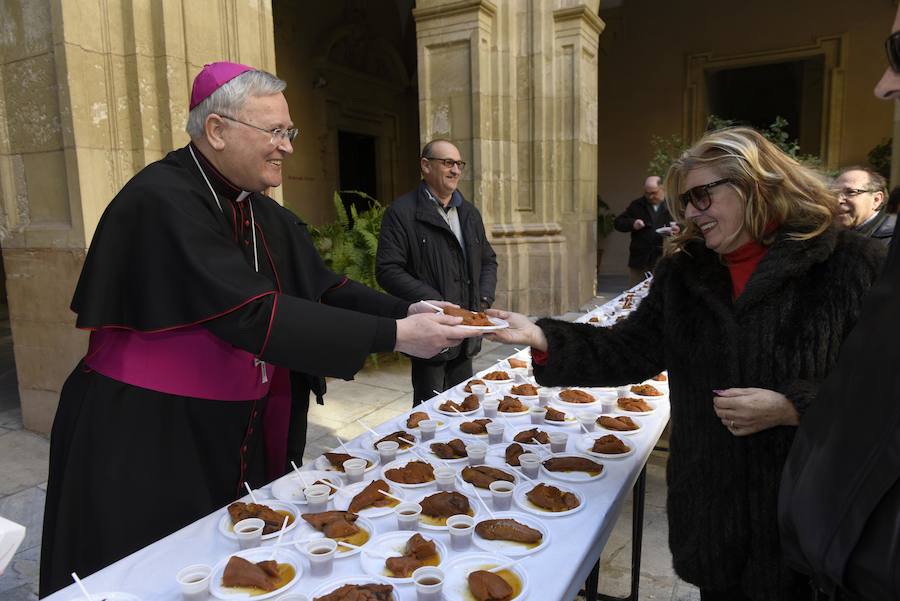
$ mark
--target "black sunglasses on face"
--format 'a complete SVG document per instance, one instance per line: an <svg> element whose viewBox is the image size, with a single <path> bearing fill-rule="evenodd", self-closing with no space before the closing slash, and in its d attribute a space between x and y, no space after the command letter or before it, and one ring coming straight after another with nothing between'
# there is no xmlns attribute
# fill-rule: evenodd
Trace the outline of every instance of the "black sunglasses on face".
<svg viewBox="0 0 900 601"><path fill-rule="evenodd" d="M708 209L711 204L711 199L710 190L715 187L733 181L729 178L724 178L703 185L699 185L691 188L678 196L682 204L682 208L686 209L689 203L695 207L699 211L704 211Z"/></svg>
<svg viewBox="0 0 900 601"><path fill-rule="evenodd" d="M890 68L896 73L900 74L900 30L889 35L885 41L885 50Z"/></svg>

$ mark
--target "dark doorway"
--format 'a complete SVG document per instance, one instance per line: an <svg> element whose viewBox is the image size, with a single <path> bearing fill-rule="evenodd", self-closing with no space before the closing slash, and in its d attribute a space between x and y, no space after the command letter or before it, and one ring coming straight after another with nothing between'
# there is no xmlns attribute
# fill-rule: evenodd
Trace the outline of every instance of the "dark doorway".
<svg viewBox="0 0 900 601"><path fill-rule="evenodd" d="M339 169L339 185L341 191L358 191L363 192L374 198L377 198L376 154L375 150L376 138L372 136L339 130L338 135ZM350 217L349 207L353 204L360 213L369 207L367 199L355 194L341 194L345 209Z"/></svg>
<svg viewBox="0 0 900 601"><path fill-rule="evenodd" d="M709 113L718 117L762 129L769 127L779 116L788 121L787 131L790 140L798 140L801 153L819 155L821 150L824 73L824 57L818 56L803 60L774 63L749 67L719 70L707 73L707 84Z"/></svg>

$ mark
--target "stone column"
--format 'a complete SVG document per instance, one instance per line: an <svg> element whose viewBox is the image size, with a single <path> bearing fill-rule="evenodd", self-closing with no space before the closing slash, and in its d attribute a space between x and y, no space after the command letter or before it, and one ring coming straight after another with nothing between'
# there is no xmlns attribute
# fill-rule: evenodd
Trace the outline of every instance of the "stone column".
<svg viewBox="0 0 900 601"><path fill-rule="evenodd" d="M534 314L559 313L577 306L591 297L595 285L597 102L597 47L603 24L597 15L598 3L573 0L419 0L413 14L417 24L421 142L440 136L454 141L469 164L459 189L480 208L500 263L496 306Z"/></svg>
<svg viewBox="0 0 900 601"><path fill-rule="evenodd" d="M103 209L135 171L189 140L184 132L191 81L205 62L230 59L275 71L271 0L151 0L144 2L123 2L116 0L11 0L0 5L0 166L0 230L20 395L25 426L40 433L49 431L63 381L85 352L87 336L74 328L74 316L68 308L87 248Z"/></svg>

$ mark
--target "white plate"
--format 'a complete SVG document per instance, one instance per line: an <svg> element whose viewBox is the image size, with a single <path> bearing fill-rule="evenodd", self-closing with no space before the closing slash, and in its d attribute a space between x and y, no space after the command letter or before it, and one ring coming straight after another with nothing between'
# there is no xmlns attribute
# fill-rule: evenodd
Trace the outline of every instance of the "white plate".
<svg viewBox="0 0 900 601"><path fill-rule="evenodd" d="M246 599L262 600L284 594L297 583L303 573L304 561L296 552L286 548L279 548L276 558L277 562L291 565L295 571L294 578L285 585L273 591L253 596L245 592L232 590L221 585L225 568L232 555L238 556L254 563L271 559L273 549L265 547L258 548L243 550L228 556L221 560L212 570L210 581L210 593L216 598L229 600Z"/></svg>
<svg viewBox="0 0 900 601"><path fill-rule="evenodd" d="M485 376L492 373L496 372L501 371L507 372L507 375L510 375L507 370L491 369L493 370L486 371L482 374L476 377L476 379L482 379L489 388L493 385L496 387L506 386L511 384L515 381L515 377L510 377L506 379L494 380L496 379L486 379Z"/></svg>
<svg viewBox="0 0 900 601"><path fill-rule="evenodd" d="M141 601L141 599L133 594L121 592L102 592L100 593L91 593L89 601ZM85 601L85 597L78 597L70 601Z"/></svg>
<svg viewBox="0 0 900 601"><path fill-rule="evenodd" d="M310 599L315 599L318 597L324 596L345 585L382 584L387 584L393 586L392 601L400 601L402 597L397 587L391 584L386 578L374 576L352 576L348 577L337 578L329 581L319 586L309 595Z"/></svg>
<svg viewBox="0 0 900 601"><path fill-rule="evenodd" d="M583 483L598 480L605 476L608 470L607 466L600 463L602 469L597 475L592 475L586 472L579 471L565 472L556 472L546 469L543 464L543 461L553 458L572 457L579 457L593 461L594 463L598 463L595 458L574 453L558 453L546 458L542 461L540 470L543 475L557 480L574 483Z"/></svg>
<svg viewBox="0 0 900 601"><path fill-rule="evenodd" d="M569 387L571 388L564 388L556 393L553 402L566 409L575 409L589 407L594 407L602 402L599 397L595 392L581 388ZM563 400L559 395L562 391L567 389L576 390L580 390L594 397L595 401L588 403L574 403Z"/></svg>
<svg viewBox="0 0 900 601"><path fill-rule="evenodd" d="M333 502L335 509L347 511L353 498L373 481L369 480L348 485L338 492ZM390 506L378 507L370 506L358 512L358 515L369 518L375 518L388 515L394 512L394 506ZM398 497L405 499L405 494L395 483L385 480L389 485L388 492Z"/></svg>
<svg viewBox="0 0 900 601"><path fill-rule="evenodd" d="M449 441L454 439L454 437L440 437L421 443L420 454L424 455L429 462L435 465L440 465L441 461L448 464L462 463L468 461L468 456L460 458L448 459L440 458L432 451L431 446L434 443L448 443ZM460 438L466 447L473 441Z"/></svg>
<svg viewBox="0 0 900 601"><path fill-rule="evenodd" d="M650 415L656 411L656 407L652 403L648 403L651 407L651 411L629 411L622 408L616 405L616 412L621 415L636 416L645 416ZM640 399L646 401L649 399L645 397L645 398Z"/></svg>
<svg viewBox="0 0 900 601"><path fill-rule="evenodd" d="M276 480L272 485L272 495L279 500L306 506L307 502L304 492L306 486L313 484L316 480L326 480L338 487L343 486L343 480L334 472L312 470L310 471L301 471L302 478L295 472L291 472ZM330 492L328 499L332 500L336 492Z"/></svg>
<svg viewBox="0 0 900 601"><path fill-rule="evenodd" d="M322 532L314 528L307 522L301 518L302 523L299 527L296 536L297 540L309 539L314 538L317 533L320 537L325 537ZM354 523L359 527L369 533L369 539L362 545L357 545L365 548L376 534L375 528L372 522L365 517L359 516ZM358 554L361 550L345 547L341 551L340 541L336 541L338 544L338 550L335 556L338 559L352 556Z"/></svg>
<svg viewBox="0 0 900 601"><path fill-rule="evenodd" d="M378 458L378 453L375 444L383 438L395 432L402 430L410 436L403 436L403 438L408 439L414 442L412 446L404 448L401 444L397 451L397 455L407 453L412 449L415 449L419 442L418 433L409 431L412 429L400 428L401 429L380 433L377 437L369 433L364 433L360 438L360 447L369 452L374 453Z"/></svg>
<svg viewBox="0 0 900 601"><path fill-rule="evenodd" d="M485 332L508 328L509 326L508 322L499 318L489 316L488 319L494 325L488 326L478 326L458 325L453 327L455 327L468 330Z"/></svg>
<svg viewBox="0 0 900 601"><path fill-rule="evenodd" d="M445 580L442 592L446 601L470 601L474 598L469 589L467 577L470 572L484 569L488 569L509 563L509 558L497 554L481 552L470 552L455 557L442 568L445 574ZM528 597L529 587L527 574L520 564L507 568L518 577L522 585L522 591L511 599L521 601Z"/></svg>
<svg viewBox="0 0 900 601"><path fill-rule="evenodd" d="M524 482L514 489L513 496L513 500L519 507L528 512L537 515L545 517L560 517L570 515L579 511L583 508L586 502L586 497L582 492L572 487L561 484L557 482L537 482L556 487L564 492L568 492L574 494L577 498L579 502L578 506L570 510L558 512L553 512L539 507L533 504L527 499L526 494L538 483L528 482Z"/></svg>
<svg viewBox="0 0 900 601"><path fill-rule="evenodd" d="M511 412L500 412L498 409L498 415L502 415L503 417L510 418L520 417L529 415L531 404L523 401L523 403L526 407L525 411ZM525 397L519 397L520 399ZM497 419L502 419L501 417Z"/></svg>
<svg viewBox="0 0 900 601"><path fill-rule="evenodd" d="M485 461L486 466L498 469L514 477L513 485L518 485L522 480L516 467L505 464L505 457L501 455L487 455ZM478 494L481 498L489 499L493 495L489 489L482 489L474 486L473 484L466 482L466 490L462 492ZM462 470L469 466L460 466L459 473L460 479L462 478ZM457 481L457 485L460 486L460 480Z"/></svg>
<svg viewBox="0 0 900 601"><path fill-rule="evenodd" d="M580 452L591 457L607 459L619 459L627 457L633 454L635 449L634 445L626 442L622 441L628 448L627 452L618 454L600 453L591 451L594 441L609 434L605 430L602 432L594 432L589 435L584 435L580 436L576 439L575 448Z"/></svg>
<svg viewBox="0 0 900 601"><path fill-rule="evenodd" d="M419 435L419 427L410 428L405 425L410 414L406 414L395 422L395 424L398 430L402 429L410 432L416 435ZM446 430L449 426L449 421L433 415L429 413L429 417L429 418L436 421L437 423L436 431L441 431ZM418 407L409 413L423 411L428 414L423 408Z"/></svg>
<svg viewBox="0 0 900 601"><path fill-rule="evenodd" d="M561 422L548 420L544 419L547 426L565 427L569 427L573 426L577 428L580 426L575 415L575 411L569 407L558 406L555 401L554 403L550 403L550 407L565 413L565 421Z"/></svg>
<svg viewBox="0 0 900 601"><path fill-rule="evenodd" d="M550 542L550 531L542 521L535 516L531 516L516 512L506 511L502 512L494 512L494 518L499 519L506 518L513 519L542 533L542 540L538 545L531 547L523 543L503 540L492 540L483 538L475 531L473 535L473 543L483 550L508 556L523 556L533 554L545 548ZM478 521L485 521L493 518L489 516Z"/></svg>
<svg viewBox="0 0 900 601"><path fill-rule="evenodd" d="M515 442L514 437L518 434L522 432L536 428L541 431L546 432L549 436L550 432L546 428L540 425L534 425L529 423L518 426L511 427L507 425L504 431L504 439L506 443L506 446ZM531 442L528 443L518 443L530 449L544 449L549 452L550 444L539 444Z"/></svg>
<svg viewBox="0 0 900 601"><path fill-rule="evenodd" d="M402 555L405 549L407 541L418 532L406 531L395 531L381 534L371 540L365 551L360 556L360 561L363 571L368 574L384 578L394 583L412 583L412 577L402 578L389 575L385 563L386 559L382 556L373 553L392 555ZM448 558L448 551L446 547L438 538L426 534L421 535L426 539L434 542L439 559L438 567Z"/></svg>
<svg viewBox="0 0 900 601"><path fill-rule="evenodd" d="M505 371L516 370L520 372L527 369L532 366L530 356L522 356L515 355L503 360L498 363L499 369ZM509 362L509 358L517 359L526 363L526 367L512 367Z"/></svg>
<svg viewBox="0 0 900 601"><path fill-rule="evenodd" d="M472 380L482 380L482 378L476 377L472 377L460 383L451 390L463 398L473 393L465 390L465 386ZM502 385L494 385L492 381L483 380L488 389L486 394L489 396L499 394L503 389Z"/></svg>
<svg viewBox="0 0 900 601"><path fill-rule="evenodd" d="M487 440L488 436L487 432L480 434L471 434L462 431L460 427L463 422L473 421L476 419L483 419L474 415L472 417L454 422L450 427L450 431L452 432L454 437L460 437L479 440ZM485 419L491 419L490 417Z"/></svg>
<svg viewBox="0 0 900 601"><path fill-rule="evenodd" d="M597 421L596 430L601 433L610 433L616 435L631 436L640 433L643 428L639 420L633 420L638 425L638 429L626 431L616 430L612 430L605 428ZM619 417L619 415L601 414L598 418L605 416L610 417Z"/></svg>
<svg viewBox="0 0 900 601"><path fill-rule="evenodd" d="M482 410L481 407L468 411L446 411L438 407L449 399L459 405L463 402L463 398L439 397L432 401L432 409L440 414L453 417L463 417L470 416ZM472 393L462 393L468 395Z"/></svg>
<svg viewBox="0 0 900 601"><path fill-rule="evenodd" d="M377 467L379 463L379 455L375 452L362 449L351 448L349 453L342 448L333 449L328 452L342 453L349 454L358 458L363 458L367 460L369 464L364 471L369 472ZM320 455L314 462L313 465L317 470L342 474L343 470L335 467L326 459L324 455Z"/></svg>
<svg viewBox="0 0 900 601"><path fill-rule="evenodd" d="M455 491L462 494L468 499L471 512L471 516L477 520L480 512L484 512L479 500L464 491ZM419 523L420 529L436 531L447 531L448 526L429 523L429 517L420 514ZM444 491L430 491L421 493L410 499L414 503L419 503L426 498Z"/></svg>
<svg viewBox="0 0 900 601"><path fill-rule="evenodd" d="M511 466L507 464L505 454L507 447L514 443L511 442L506 442L489 446L486 458L486 465L493 466L504 467L518 472L519 468L515 466ZM526 452L534 453L543 459L551 454L536 445L525 445L524 448Z"/></svg>
<svg viewBox="0 0 900 601"><path fill-rule="evenodd" d="M301 520L300 513L294 504L282 501L270 499L261 499L259 504L265 505L276 511L285 511L290 513L294 518L285 529L286 533L294 529ZM233 530L233 525L226 506L224 513L218 524L218 528L220 533L230 539L237 540L237 537ZM262 540L277 538L279 530L262 536Z"/></svg>
<svg viewBox="0 0 900 601"><path fill-rule="evenodd" d="M657 386L656 384L649 382L645 382L641 384L649 384L658 390L662 394L658 395L649 395L639 394L631 391L631 386L628 386L628 396L631 396L647 400L656 401L664 400L668 395L668 386Z"/></svg>
<svg viewBox="0 0 900 601"><path fill-rule="evenodd" d="M383 466L382 476L392 487L395 486L407 489L421 488L435 484L433 480L424 483L414 484L407 484L394 481L387 477L387 471L396 468L401 468L413 461L422 461L423 459L413 456L396 459ZM440 466L437 462L426 457L424 461L435 467Z"/></svg>

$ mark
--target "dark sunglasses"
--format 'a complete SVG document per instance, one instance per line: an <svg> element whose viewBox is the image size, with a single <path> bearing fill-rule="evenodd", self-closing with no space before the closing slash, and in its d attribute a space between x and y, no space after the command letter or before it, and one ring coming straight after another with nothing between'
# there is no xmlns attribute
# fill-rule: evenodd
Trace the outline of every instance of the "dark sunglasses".
<svg viewBox="0 0 900 601"><path fill-rule="evenodd" d="M885 41L885 50L890 68L896 73L900 73L900 30L889 35Z"/></svg>
<svg viewBox="0 0 900 601"><path fill-rule="evenodd" d="M691 188L678 196L682 204L682 208L686 209L689 203L695 207L699 211L704 211L708 209L711 204L711 199L710 190L720 185L733 182L730 178L724 178L703 185L699 185Z"/></svg>

